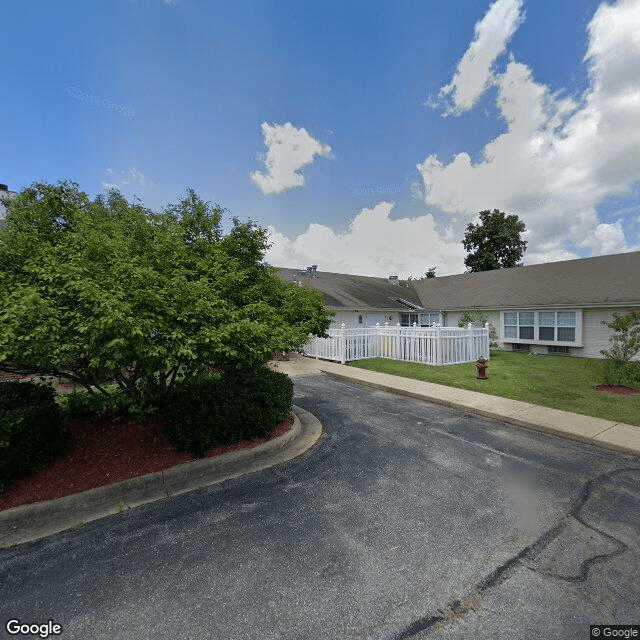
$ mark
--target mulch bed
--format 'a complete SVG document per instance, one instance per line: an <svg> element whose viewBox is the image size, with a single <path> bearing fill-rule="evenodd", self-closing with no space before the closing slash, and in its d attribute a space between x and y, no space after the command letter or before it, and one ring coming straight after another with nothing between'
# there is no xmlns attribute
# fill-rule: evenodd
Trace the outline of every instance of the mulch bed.
<svg viewBox="0 0 640 640"><path fill-rule="evenodd" d="M109 418L70 421L64 425L71 437L70 447L64 457L52 461L36 471L33 475L17 477L0 494L0 511L14 507L62 497L146 474L164 470L179 464L196 460L196 456L175 451L165 430L166 423L161 412L141 419L124 418L116 422ZM256 446L285 433L294 425L293 416L273 428L268 438L258 438L244 441L231 445L222 445L212 448L204 457L214 457L228 452Z"/></svg>
<svg viewBox="0 0 640 640"><path fill-rule="evenodd" d="M635 396L640 395L640 389L630 387L623 385L608 385L602 384L595 387L596 390L606 394L620 396Z"/></svg>

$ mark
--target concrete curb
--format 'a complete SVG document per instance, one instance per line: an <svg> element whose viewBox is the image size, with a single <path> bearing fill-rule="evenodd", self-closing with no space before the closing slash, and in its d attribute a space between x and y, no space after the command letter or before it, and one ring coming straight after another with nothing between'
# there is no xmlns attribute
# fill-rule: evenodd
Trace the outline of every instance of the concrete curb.
<svg viewBox="0 0 640 640"><path fill-rule="evenodd" d="M546 433L634 456L640 456L640 427L549 408L481 393L375 372L324 362L319 366L320 371L333 377L383 391L427 401L529 429Z"/></svg>
<svg viewBox="0 0 640 640"><path fill-rule="evenodd" d="M301 408L293 406L294 425L287 433L255 447L231 452L212 458L206 458L179 465L164 471L153 473L57 499L13 508L0 512L0 549L37 540L70 529L78 528L88 522L119 513L125 510L222 482L245 474L257 472L290 460L304 453L318 441L322 434L322 425L316 417Z"/></svg>

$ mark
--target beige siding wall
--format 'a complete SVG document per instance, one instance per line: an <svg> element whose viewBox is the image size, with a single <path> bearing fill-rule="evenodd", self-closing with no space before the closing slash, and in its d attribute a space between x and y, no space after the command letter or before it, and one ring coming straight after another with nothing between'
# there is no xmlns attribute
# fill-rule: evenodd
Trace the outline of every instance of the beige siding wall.
<svg viewBox="0 0 640 640"><path fill-rule="evenodd" d="M608 321L612 319L612 315L614 311L621 313L627 309L604 308L602 309L585 309L583 312L583 343L584 347L581 349L572 349L572 354L580 357L597 358L602 358L600 351L610 347L609 337L613 334L611 330L602 324L602 321ZM635 360L640 360L640 356L635 358Z"/></svg>

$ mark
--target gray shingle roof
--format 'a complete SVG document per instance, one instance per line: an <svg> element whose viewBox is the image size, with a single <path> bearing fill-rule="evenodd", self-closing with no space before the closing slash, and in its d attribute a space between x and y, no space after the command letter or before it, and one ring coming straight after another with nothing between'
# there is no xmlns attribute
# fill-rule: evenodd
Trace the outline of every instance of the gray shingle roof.
<svg viewBox="0 0 640 640"><path fill-rule="evenodd" d="M420 300L416 292L413 288L389 284L387 278L378 278L346 274L331 273L318 271L315 278L299 278L322 293L326 305L332 309L352 309L365 310L369 309L392 310L401 310L420 306ZM300 270L295 269L279 268L280 275L285 282L292 282ZM408 305L401 303L398 299L406 301Z"/></svg>
<svg viewBox="0 0 640 640"><path fill-rule="evenodd" d="M532 307L577 307L631 305L640 305L640 252L603 256L484 272L441 277L414 284L423 306L429 309L460 310L473 308L492 309Z"/></svg>

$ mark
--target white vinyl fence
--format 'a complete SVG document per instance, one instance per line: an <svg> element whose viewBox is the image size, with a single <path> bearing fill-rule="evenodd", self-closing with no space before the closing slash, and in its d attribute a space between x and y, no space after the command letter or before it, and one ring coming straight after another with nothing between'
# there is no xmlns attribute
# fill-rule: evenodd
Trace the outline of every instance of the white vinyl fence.
<svg viewBox="0 0 640 640"><path fill-rule="evenodd" d="M436 326L426 327L382 326L378 325L368 328L347 328L343 322L341 329L328 329L328 339L311 336L304 348L305 355L344 363L348 361L371 358L385 358L436 365L456 364L474 362L480 358L489 359L489 327L488 322L483 328L475 328L470 324L465 328L444 327Z"/></svg>

